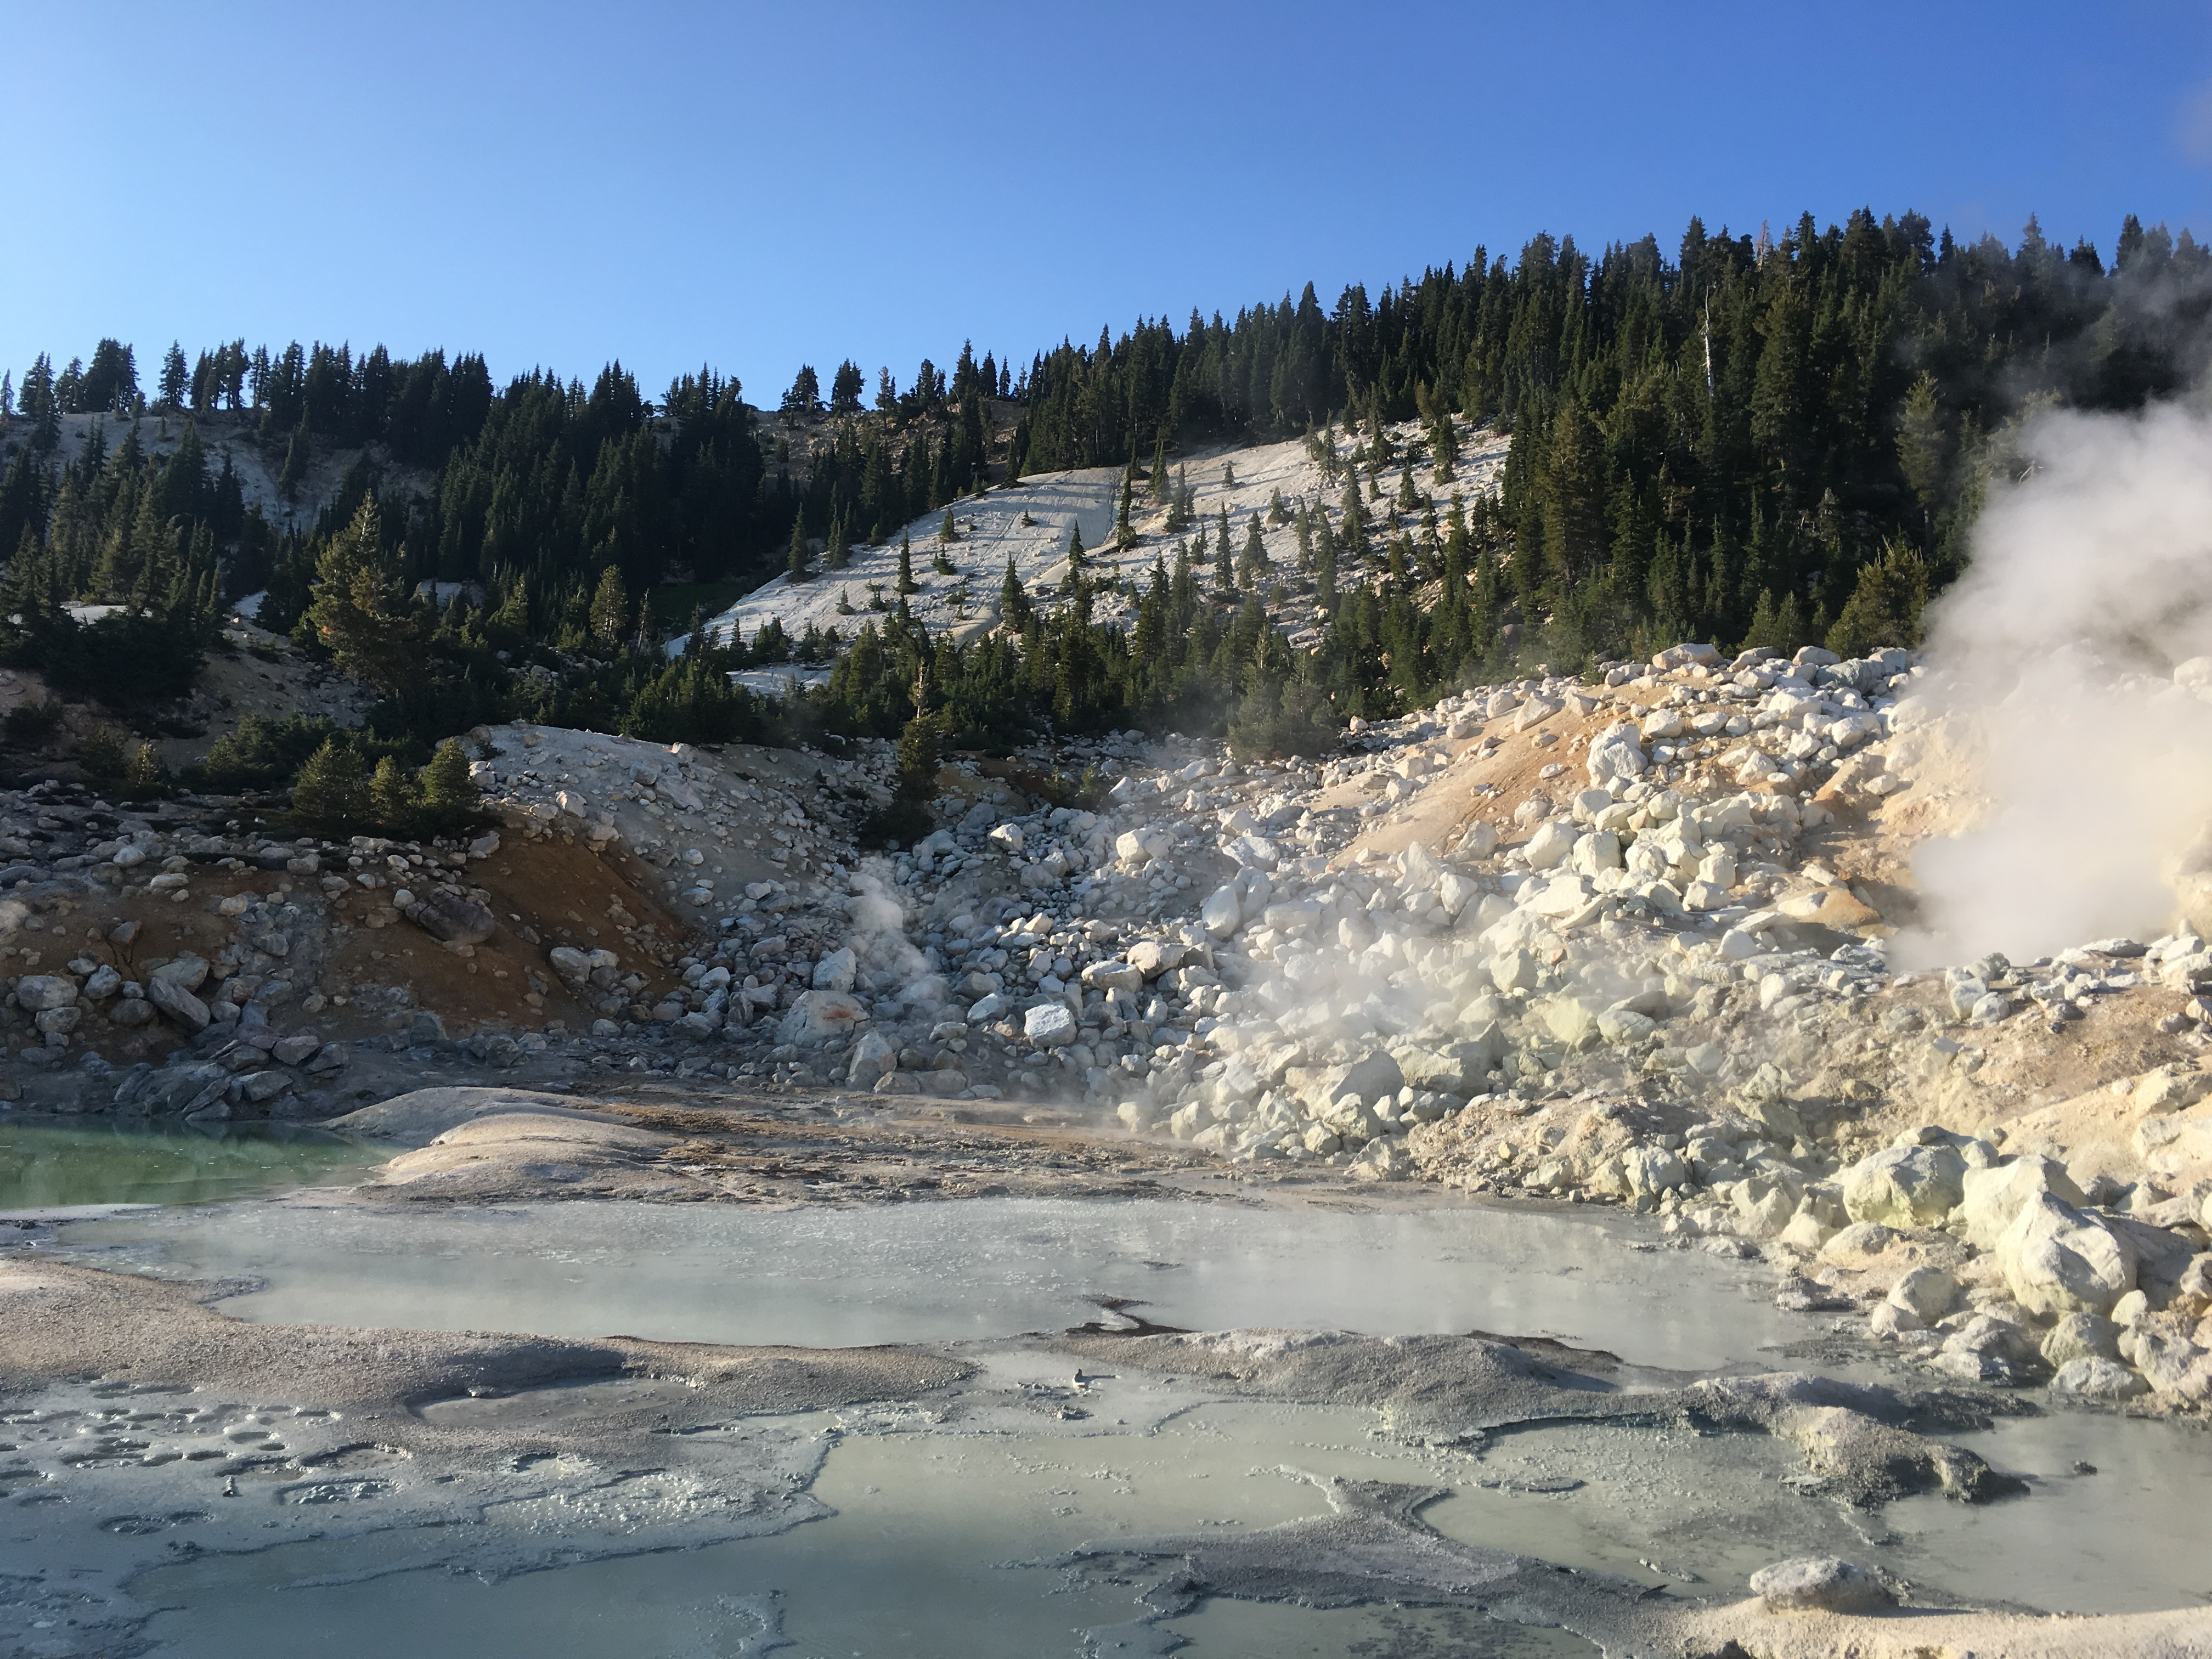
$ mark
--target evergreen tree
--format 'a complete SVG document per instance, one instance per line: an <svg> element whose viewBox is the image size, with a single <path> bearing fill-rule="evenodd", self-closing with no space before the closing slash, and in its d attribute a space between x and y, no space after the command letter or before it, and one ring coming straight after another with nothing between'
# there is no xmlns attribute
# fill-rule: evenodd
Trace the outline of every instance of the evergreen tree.
<svg viewBox="0 0 2212 1659"><path fill-rule="evenodd" d="M794 584L808 581L812 578L811 555L805 535L804 514L794 515L792 525L787 557L787 580Z"/></svg>
<svg viewBox="0 0 2212 1659"><path fill-rule="evenodd" d="M630 618L627 589L619 565L609 564L601 573L590 605L589 623L591 635L609 650L618 648L629 632Z"/></svg>
<svg viewBox="0 0 2212 1659"><path fill-rule="evenodd" d="M467 757L458 740L449 738L439 745L421 775L421 814L433 833L450 836L459 833L472 826L480 814L480 795L471 775Z"/></svg>
<svg viewBox="0 0 2212 1659"><path fill-rule="evenodd" d="M951 544L959 539L951 508L948 506L945 510L938 537L940 544Z"/></svg>
<svg viewBox="0 0 2212 1659"><path fill-rule="evenodd" d="M1248 591L1255 590L1270 576L1270 564L1262 534L1260 514L1255 512L1248 518L1246 534L1239 561L1239 584Z"/></svg>
<svg viewBox="0 0 2212 1659"><path fill-rule="evenodd" d="M374 496L365 496L343 532L331 538L318 559L313 598L303 617L306 626L340 668L386 696L396 696L409 687L420 672L420 635L397 581L387 571L381 540L381 520Z"/></svg>
<svg viewBox="0 0 2212 1659"><path fill-rule="evenodd" d="M1165 463L1166 435L1163 433L1156 438L1154 459L1148 482L1148 496L1155 504L1165 504L1170 495L1170 480Z"/></svg>
<svg viewBox="0 0 2212 1659"><path fill-rule="evenodd" d="M379 760L369 782L370 811L376 823L388 833L400 837L413 833L421 798L416 777L389 753Z"/></svg>
<svg viewBox="0 0 2212 1659"><path fill-rule="evenodd" d="M298 827L329 835L347 834L372 819L373 809L368 781L360 753L343 736L333 736L325 740L303 766L292 789L291 815Z"/></svg>
<svg viewBox="0 0 2212 1659"><path fill-rule="evenodd" d="M902 599L919 590L913 574L910 538L902 532L899 548L898 571L896 591Z"/></svg>
<svg viewBox="0 0 2212 1659"><path fill-rule="evenodd" d="M1006 626L1018 629L1026 627L1033 613L1033 607L1018 574L1013 556L1010 552L1001 586L1001 620Z"/></svg>
<svg viewBox="0 0 2212 1659"><path fill-rule="evenodd" d="M180 344L173 340L165 356L159 383L161 405L167 410L181 408L189 381L188 373Z"/></svg>

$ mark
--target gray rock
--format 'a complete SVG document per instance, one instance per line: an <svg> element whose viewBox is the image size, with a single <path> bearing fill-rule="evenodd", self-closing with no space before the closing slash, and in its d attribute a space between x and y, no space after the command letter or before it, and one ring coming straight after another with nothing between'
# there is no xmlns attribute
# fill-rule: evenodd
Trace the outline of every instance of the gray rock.
<svg viewBox="0 0 2212 1659"><path fill-rule="evenodd" d="M174 985L187 992L197 992L208 978L210 966L204 958L187 952L153 970L150 979Z"/></svg>
<svg viewBox="0 0 2212 1659"><path fill-rule="evenodd" d="M779 1023L776 1033L778 1043L811 1044L847 1036L857 1029L868 1018L865 1006L851 994L824 990L810 990L800 994Z"/></svg>
<svg viewBox="0 0 2212 1659"><path fill-rule="evenodd" d="M1039 1048L1056 1048L1074 1042L1078 1029L1076 1018L1064 1003L1053 1002L1030 1008L1024 1016L1024 1034L1028 1042Z"/></svg>
<svg viewBox="0 0 2212 1659"><path fill-rule="evenodd" d="M1000 1018L1009 1011L1012 1006L1011 1000L1002 994L993 993L980 999L969 1009L966 1018L969 1024L981 1024Z"/></svg>
<svg viewBox="0 0 2212 1659"><path fill-rule="evenodd" d="M583 985L591 972L592 964L586 952L571 946L559 945L552 948L548 954L549 964L558 977L571 987Z"/></svg>
<svg viewBox="0 0 2212 1659"><path fill-rule="evenodd" d="M237 1087L246 1100L257 1103L264 1103L294 1088L294 1080L289 1073L271 1069L248 1073L238 1078Z"/></svg>
<svg viewBox="0 0 2212 1659"><path fill-rule="evenodd" d="M1405 1086L1405 1079L1396 1060L1390 1055L1377 1050L1348 1064L1327 1067L1310 1077L1301 1094L1310 1114L1317 1116L1347 1093L1355 1095L1369 1103L1385 1094L1394 1094Z"/></svg>
<svg viewBox="0 0 2212 1659"><path fill-rule="evenodd" d="M195 1032L206 1030L212 1018L209 1008L185 985L164 976L158 971L147 982L147 1001L176 1024ZM206 963L200 963L204 978Z"/></svg>
<svg viewBox="0 0 2212 1659"><path fill-rule="evenodd" d="M270 1049L271 1056L280 1063L289 1066L301 1065L313 1056L321 1046L319 1038L311 1031L278 1038Z"/></svg>
<svg viewBox="0 0 2212 1659"><path fill-rule="evenodd" d="M1085 987L1106 990L1123 990L1133 992L1142 989L1146 977L1140 970L1127 962L1115 960L1091 963L1081 971L1080 981Z"/></svg>
<svg viewBox="0 0 2212 1659"><path fill-rule="evenodd" d="M858 969L857 957L849 947L842 947L822 957L814 969L811 982L814 989L835 992L850 992L853 988Z"/></svg>
<svg viewBox="0 0 2212 1659"><path fill-rule="evenodd" d="M1751 1576L1750 1590L1762 1598L1768 1611L1779 1613L1821 1612L1851 1613L1872 1612L1893 1604L1893 1598L1880 1581L1863 1568L1834 1558L1806 1558L1771 1565Z"/></svg>
<svg viewBox="0 0 2212 1659"><path fill-rule="evenodd" d="M404 912L409 920L434 938L447 943L474 945L487 941L495 928L495 918L489 908L451 891L437 890L410 905Z"/></svg>
<svg viewBox="0 0 2212 1659"><path fill-rule="evenodd" d="M26 1012L37 1014L75 1005L78 1001L79 989L74 979L64 975L25 975L17 981L15 994L18 1004Z"/></svg>
<svg viewBox="0 0 2212 1659"><path fill-rule="evenodd" d="M1147 980L1157 980L1161 975L1179 969L1190 953L1190 947L1177 940L1165 940L1162 938L1146 938L1128 946L1128 963Z"/></svg>
<svg viewBox="0 0 2212 1659"><path fill-rule="evenodd" d="M305 1068L311 1073L319 1075L331 1073L344 1068L349 1063L350 1053L349 1046L343 1042L333 1042L323 1045L306 1064Z"/></svg>
<svg viewBox="0 0 2212 1659"><path fill-rule="evenodd" d="M100 964L88 979L82 988L82 995L87 1000L105 1001L120 992L125 982L119 972L109 964Z"/></svg>
<svg viewBox="0 0 2212 1659"><path fill-rule="evenodd" d="M1502 1057L1504 1045L1493 1025L1478 1039L1444 1044L1435 1049L1411 1047L1400 1048L1393 1054L1401 1073L1401 1087L1468 1096L1482 1091L1485 1079Z"/></svg>
<svg viewBox="0 0 2212 1659"><path fill-rule="evenodd" d="M141 1026L149 1023L155 1018L155 1009L149 1001L143 998L119 999L109 1007L107 1017L111 1024L125 1028Z"/></svg>
<svg viewBox="0 0 2212 1659"><path fill-rule="evenodd" d="M848 1072L848 1082L856 1087L870 1087L884 1073L895 1069L896 1065L896 1051L892 1044L879 1034L870 1032L860 1036L854 1046Z"/></svg>

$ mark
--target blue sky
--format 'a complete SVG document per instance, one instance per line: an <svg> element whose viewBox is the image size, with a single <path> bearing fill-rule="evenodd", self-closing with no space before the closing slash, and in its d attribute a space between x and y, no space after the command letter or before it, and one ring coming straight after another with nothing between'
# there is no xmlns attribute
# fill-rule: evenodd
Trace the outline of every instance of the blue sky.
<svg viewBox="0 0 2212 1659"><path fill-rule="evenodd" d="M131 342L148 380L167 342L325 340L484 352L499 379L541 363L585 378L618 356L656 393L674 373L707 360L772 403L799 362L890 364L903 386L924 354L946 363L963 341L1016 357L1144 315L1234 309L1313 281L1327 302L1347 280L1375 284L1550 229L1591 245L1655 231L1670 251L1692 212L1738 229L1915 207L1962 235L2016 234L2032 210L2054 241L2087 235L2109 254L2123 213L2212 233L2212 9L2201 5L837 5L58 6L0 0L7 63L0 187L0 365L20 374L37 349L83 356L103 333Z"/></svg>

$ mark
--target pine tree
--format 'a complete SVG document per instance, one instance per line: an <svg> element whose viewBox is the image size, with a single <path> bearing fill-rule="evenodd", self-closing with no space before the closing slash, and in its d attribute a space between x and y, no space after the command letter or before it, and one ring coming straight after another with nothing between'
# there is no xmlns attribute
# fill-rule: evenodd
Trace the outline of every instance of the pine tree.
<svg viewBox="0 0 2212 1659"><path fill-rule="evenodd" d="M1133 545L1136 538L1130 520L1133 495L1133 473L1125 471L1117 513L1115 536L1115 547L1119 550L1125 550Z"/></svg>
<svg viewBox="0 0 2212 1659"><path fill-rule="evenodd" d="M372 806L368 782L360 754L349 741L336 736L327 738L302 767L292 790L291 815L300 827L330 834L349 833L371 818Z"/></svg>
<svg viewBox="0 0 2212 1659"><path fill-rule="evenodd" d="M388 833L396 836L407 836L414 832L420 800L417 782L413 774L401 765L396 757L387 754L379 761L369 782L370 809L376 823Z"/></svg>
<svg viewBox="0 0 2212 1659"><path fill-rule="evenodd" d="M1164 433L1156 437L1155 455L1148 483L1148 495L1154 503L1164 503L1169 498L1170 483L1165 461L1166 441Z"/></svg>
<svg viewBox="0 0 2212 1659"><path fill-rule="evenodd" d="M896 592L902 599L919 590L913 574L910 537L902 532L899 550L898 570Z"/></svg>
<svg viewBox="0 0 2212 1659"><path fill-rule="evenodd" d="M1233 489L1236 486L1233 461L1224 460L1222 475L1222 483L1224 489Z"/></svg>
<svg viewBox="0 0 2212 1659"><path fill-rule="evenodd" d="M609 564L601 573L589 609L589 625L592 636L610 650L618 647L629 631L629 611L626 587L619 565Z"/></svg>
<svg viewBox="0 0 2212 1659"><path fill-rule="evenodd" d="M181 407L189 382L189 376L180 343L173 341L166 355L159 381L161 405L172 410Z"/></svg>
<svg viewBox="0 0 2212 1659"><path fill-rule="evenodd" d="M387 573L381 544L380 519L374 495L365 496L349 525L327 544L316 564L317 582L302 619L342 671L353 675L386 696L396 696L418 680L421 670L419 632L398 584Z"/></svg>
<svg viewBox="0 0 2212 1659"><path fill-rule="evenodd" d="M1016 629L1024 628L1034 611L1026 591L1018 574L1013 556L1010 552L1001 586L1001 620L1006 626Z"/></svg>
<svg viewBox="0 0 2212 1659"><path fill-rule="evenodd" d="M825 559L828 569L842 571L848 566L849 541L845 517L840 513L834 514L830 521Z"/></svg>
<svg viewBox="0 0 2212 1659"><path fill-rule="evenodd" d="M161 792L165 784L164 771L155 748L151 742L142 742L132 753L124 780L124 787L129 793L137 797Z"/></svg>
<svg viewBox="0 0 2212 1659"><path fill-rule="evenodd" d="M480 799L465 752L458 740L450 738L441 744L421 775L421 815L434 834L455 835L470 827L478 817Z"/></svg>
<svg viewBox="0 0 2212 1659"><path fill-rule="evenodd" d="M1264 543L1260 514L1255 512L1248 518L1246 536L1239 561L1239 585L1249 590L1256 590L1270 574L1270 563Z"/></svg>
<svg viewBox="0 0 2212 1659"><path fill-rule="evenodd" d="M952 509L948 506L945 509L938 538L940 544L947 545L955 543L959 539L954 520Z"/></svg>
<svg viewBox="0 0 2212 1659"><path fill-rule="evenodd" d="M793 584L803 583L812 579L811 556L805 531L804 513L794 515L787 556L787 580Z"/></svg>

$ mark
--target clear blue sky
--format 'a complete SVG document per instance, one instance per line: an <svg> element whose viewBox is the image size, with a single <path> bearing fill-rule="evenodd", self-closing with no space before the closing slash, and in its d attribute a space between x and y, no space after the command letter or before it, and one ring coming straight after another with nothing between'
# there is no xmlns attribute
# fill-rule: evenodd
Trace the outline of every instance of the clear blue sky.
<svg viewBox="0 0 2212 1659"><path fill-rule="evenodd" d="M1960 234L2015 236L2032 210L2054 241L2088 235L2108 255L2123 213L2212 233L2212 9L2203 5L1853 4L950 5L59 5L0 0L8 70L0 95L0 368L86 354L103 333L133 343L149 382L167 342L325 340L485 352L498 379L540 363L586 378L618 356L656 396L673 373L708 360L772 403L800 362L890 364L904 386L924 354L947 363L963 340L1015 357L1145 315L1234 309L1314 281L1326 304L1346 280L1378 283L1551 229L1591 245L1655 231L1670 252L1691 213L1740 229L1915 207Z"/></svg>

